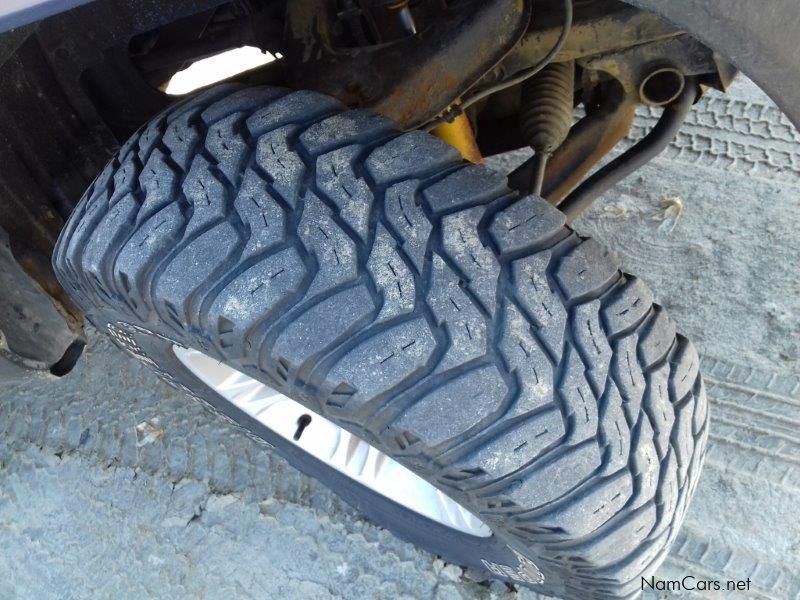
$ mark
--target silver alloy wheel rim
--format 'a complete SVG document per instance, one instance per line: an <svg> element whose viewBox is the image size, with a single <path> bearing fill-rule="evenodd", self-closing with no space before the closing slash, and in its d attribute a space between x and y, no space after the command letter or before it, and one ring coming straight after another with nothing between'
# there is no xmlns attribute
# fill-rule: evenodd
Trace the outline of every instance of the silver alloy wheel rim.
<svg viewBox="0 0 800 600"><path fill-rule="evenodd" d="M173 353L191 372L223 398L261 423L269 429L324 463L374 491L403 506L452 529L478 537L492 536L489 527L469 511L432 485L365 441L323 417L255 379L196 350L173 345Z"/></svg>

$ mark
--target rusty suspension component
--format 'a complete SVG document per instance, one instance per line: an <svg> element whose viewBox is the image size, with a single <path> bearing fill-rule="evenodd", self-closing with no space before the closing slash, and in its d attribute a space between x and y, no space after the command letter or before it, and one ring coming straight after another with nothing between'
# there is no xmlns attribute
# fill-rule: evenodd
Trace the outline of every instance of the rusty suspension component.
<svg viewBox="0 0 800 600"><path fill-rule="evenodd" d="M674 139L685 120L699 94L700 90L695 78L691 77L686 79L679 96L670 104L666 106L658 122L648 134L633 146L591 176L565 198L558 206L567 215L567 219L570 223L588 207L592 201L661 153Z"/></svg>
<svg viewBox="0 0 800 600"><path fill-rule="evenodd" d="M637 97L620 92L603 94L598 102L590 102L587 106L587 114L572 127L566 139L550 157L543 181L541 195L551 203L556 205L576 187L599 161L611 151L630 132L638 102ZM509 186L526 193L533 174L535 155L509 175Z"/></svg>
<svg viewBox="0 0 800 600"><path fill-rule="evenodd" d="M572 220L597 196L656 155L672 140L679 124L677 107L685 107L680 102L688 87L696 88L698 84L713 85L722 79L712 53L697 42L682 34L625 49L618 53L578 60L582 73L583 102L586 108L586 117L573 127L565 141L548 160L547 172L542 179L541 195L553 204L563 209ZM620 162L616 161L584 181L593 167L629 133L636 107L641 103L668 107L660 126ZM541 166L535 156L510 175L509 182L516 189L527 193Z"/></svg>
<svg viewBox="0 0 800 600"><path fill-rule="evenodd" d="M371 9L370 13L375 21L375 25L382 35L382 41L400 38L416 34L417 30L414 18L409 8L409 0L369 0L368 5Z"/></svg>
<svg viewBox="0 0 800 600"><path fill-rule="evenodd" d="M451 6L446 17L427 24L416 23L417 33L388 44L356 48L337 47L333 25L336 19L328 0L293 0L287 4L287 34L285 55L288 60L287 83L290 87L311 89L332 95L349 106L367 108L391 118L403 129L415 129L442 113L476 84L511 51L527 31L531 12L531 0L465 0Z"/></svg>
<svg viewBox="0 0 800 600"><path fill-rule="evenodd" d="M529 191L538 195L541 194L547 162L553 153L566 139L572 123L575 69L573 61L559 63L551 63L526 81L522 86L520 120L521 129L525 140L535 153Z"/></svg>

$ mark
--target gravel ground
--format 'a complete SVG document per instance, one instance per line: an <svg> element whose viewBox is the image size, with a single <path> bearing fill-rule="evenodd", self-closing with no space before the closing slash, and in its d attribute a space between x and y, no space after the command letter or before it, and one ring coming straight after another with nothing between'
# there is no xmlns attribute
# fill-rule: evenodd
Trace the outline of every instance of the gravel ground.
<svg viewBox="0 0 800 600"><path fill-rule="evenodd" d="M475 575L418 550L368 522L326 490L165 385L92 331L90 346L76 370L63 380L42 379L24 386L5 386L0 396L0 598L168 597L535 598L534 592L474 582ZM579 232L596 237L620 254L627 270L646 280L702 354L712 408L710 449L703 478L681 534L660 576L752 580L752 590L741 597L800 598L800 523L795 514L800 482L800 287L797 266L800 260L793 238L800 224L800 136L754 85L742 80L728 96L713 94L703 100L676 142L664 155L602 199L575 225ZM525 158L522 152L492 159L491 166L506 171ZM640 136L653 122L654 114L642 112L633 137ZM674 219L678 198L683 212Z"/></svg>

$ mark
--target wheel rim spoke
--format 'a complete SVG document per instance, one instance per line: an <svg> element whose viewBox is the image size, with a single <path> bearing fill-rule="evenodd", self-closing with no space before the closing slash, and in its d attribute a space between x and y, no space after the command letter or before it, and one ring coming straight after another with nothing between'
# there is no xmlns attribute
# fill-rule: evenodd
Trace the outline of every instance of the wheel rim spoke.
<svg viewBox="0 0 800 600"><path fill-rule="evenodd" d="M257 380L194 349L176 346L172 347L175 356L197 377L223 398L274 432L326 464L374 491L405 507L452 529L479 537L489 537L492 531L477 517L443 492L362 439Z"/></svg>

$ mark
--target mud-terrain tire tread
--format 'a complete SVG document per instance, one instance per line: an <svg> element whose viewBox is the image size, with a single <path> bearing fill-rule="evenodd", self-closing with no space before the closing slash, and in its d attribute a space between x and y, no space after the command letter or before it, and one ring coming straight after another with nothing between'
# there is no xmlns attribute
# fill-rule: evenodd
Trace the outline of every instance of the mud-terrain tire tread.
<svg viewBox="0 0 800 600"><path fill-rule="evenodd" d="M700 471L707 435L707 407L697 354L639 279L622 274L614 257L594 240L582 238L565 226L562 214L541 199L514 195L499 174L461 161L454 149L426 133L398 133L384 118L345 108L316 93L229 85L214 88L164 111L127 142L87 191L59 239L53 259L58 278L98 327L106 330L110 316L153 329L241 368L257 371L266 382L371 442L463 503L509 545L538 564L552 593L578 598L628 597L662 560L677 532Z"/></svg>

